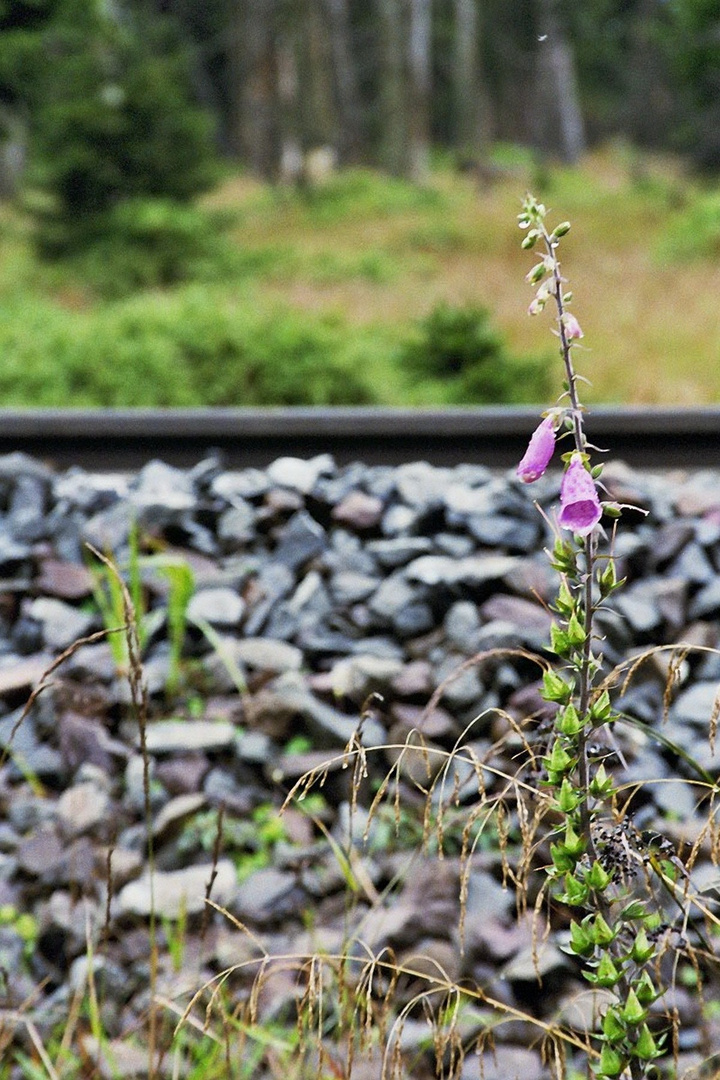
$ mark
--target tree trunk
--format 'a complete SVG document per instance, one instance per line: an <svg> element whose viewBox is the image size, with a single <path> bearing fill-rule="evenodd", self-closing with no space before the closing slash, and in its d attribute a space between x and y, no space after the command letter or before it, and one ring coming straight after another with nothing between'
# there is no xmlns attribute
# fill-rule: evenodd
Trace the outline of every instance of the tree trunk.
<svg viewBox="0 0 720 1080"><path fill-rule="evenodd" d="M328 29L330 37L338 115L338 129L337 150L340 163L345 164L358 163L362 158L364 139L358 75L351 40L348 0L324 0Z"/></svg>
<svg viewBox="0 0 720 1080"><path fill-rule="evenodd" d="M15 197L19 189L25 169L27 154L27 127L19 112L6 105L0 105L0 176L0 201L11 199Z"/></svg>
<svg viewBox="0 0 720 1080"><path fill-rule="evenodd" d="M229 55L231 77L232 119L231 145L233 150L258 175L267 179L276 179L279 162L279 144L277 94L277 60L275 44L276 0L233 0Z"/></svg>
<svg viewBox="0 0 720 1080"><path fill-rule="evenodd" d="M279 155L279 177L282 182L295 185L301 182L303 170L303 150L299 106L299 56L300 48L299 37L305 13L302 0L285 0L279 22L276 42Z"/></svg>
<svg viewBox="0 0 720 1080"><path fill-rule="evenodd" d="M655 0L640 0L630 26L630 53L626 67L626 85L627 91L624 111L625 121L623 127L630 132L631 138L642 145L661 145L672 122L673 111L676 103L668 85L666 72L654 32L662 18L662 4Z"/></svg>
<svg viewBox="0 0 720 1080"><path fill-rule="evenodd" d="M454 143L460 163L472 164L478 161L482 156L490 135L489 104L483 81L480 59L480 30L477 0L455 0L453 87Z"/></svg>
<svg viewBox="0 0 720 1080"><path fill-rule="evenodd" d="M393 175L408 176L410 165L407 98L407 27L406 6L407 0L377 0L380 35L380 73L379 86L380 140L379 154L381 166Z"/></svg>
<svg viewBox="0 0 720 1080"><path fill-rule="evenodd" d="M408 165L410 178L417 181L425 179L429 171L430 157L430 105L431 83L431 0L410 0L408 87Z"/></svg>
<svg viewBox="0 0 720 1080"><path fill-rule="evenodd" d="M536 81L534 123L534 142L541 151L558 156L567 163L575 163L585 149L584 126L579 102L573 54L570 46L563 34L558 15L556 0L535 0L537 13L538 41L536 59Z"/></svg>

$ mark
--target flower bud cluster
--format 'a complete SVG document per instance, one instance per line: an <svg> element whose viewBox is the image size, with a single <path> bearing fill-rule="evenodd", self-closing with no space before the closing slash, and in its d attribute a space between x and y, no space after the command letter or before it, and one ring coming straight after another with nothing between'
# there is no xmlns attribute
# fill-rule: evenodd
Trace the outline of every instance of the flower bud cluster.
<svg viewBox="0 0 720 1080"><path fill-rule="evenodd" d="M632 850L623 831L614 825L613 813L616 784L600 756L594 759L587 749L588 734L617 720L607 689L594 689L585 703L580 700L577 689L583 686L586 670L597 671L598 663L587 643L588 621L578 560L569 541L557 540L552 562L563 574L554 607L556 617L551 630L551 648L562 666L548 668L543 675L542 697L557 705L554 729L542 760L551 809L558 823L551 838L549 874L556 902L571 909L568 951L583 962L582 976L591 986L608 991L612 996L603 1015L596 1075L603 1080L627 1073L632 1077L643 1076L650 1063L662 1053L662 1039L653 1034L648 1023L649 1008L660 994L650 973L659 950L653 934L659 918L647 903L631 895L637 866L642 864L642 853ZM596 571L597 605L623 583L617 580L612 559Z"/></svg>

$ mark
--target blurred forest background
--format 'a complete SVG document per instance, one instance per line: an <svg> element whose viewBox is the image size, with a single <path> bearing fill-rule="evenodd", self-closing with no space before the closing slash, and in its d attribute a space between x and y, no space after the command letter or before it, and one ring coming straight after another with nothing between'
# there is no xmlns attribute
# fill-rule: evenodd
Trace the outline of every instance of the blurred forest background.
<svg viewBox="0 0 720 1080"><path fill-rule="evenodd" d="M715 0L202 0L0 0L0 405L464 404L545 399L548 336L524 315L530 298L514 218L528 186L575 223L566 251L586 339L595 400L697 404L720 399L720 267L720 2Z"/></svg>

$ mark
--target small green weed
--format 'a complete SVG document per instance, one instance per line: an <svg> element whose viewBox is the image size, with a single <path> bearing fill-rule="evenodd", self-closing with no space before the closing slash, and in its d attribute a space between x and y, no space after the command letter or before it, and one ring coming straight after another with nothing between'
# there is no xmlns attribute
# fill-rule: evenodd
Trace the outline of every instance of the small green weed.
<svg viewBox="0 0 720 1080"><path fill-rule="evenodd" d="M289 841L283 820L276 807L269 804L261 804L254 809L248 819L240 819L226 814L223 818L221 843L222 849L232 857L235 863L239 881L244 880L253 872L271 864L274 850L277 845ZM186 825L178 842L179 849L184 852L191 852L199 849L209 854L215 850L218 824L215 810L208 810L198 814Z"/></svg>
<svg viewBox="0 0 720 1080"><path fill-rule="evenodd" d="M91 564L94 582L93 594L108 633L108 638L118 672L127 672L129 662L127 637L122 631L124 624L124 580L136 614L139 643L142 650L162 617L162 610L148 610L142 571L160 574L168 583L165 613L170 654L170 660L166 691L172 697L181 686L183 649L187 624L187 610L195 588L193 571L184 559L160 553L146 556L140 554L141 539L135 522L129 532L127 561L118 571L108 555L105 562Z"/></svg>
<svg viewBox="0 0 720 1080"><path fill-rule="evenodd" d="M39 933L38 923L34 916L28 912L21 912L12 904L2 904L0 908L0 927L11 927L24 942L24 952L27 957L32 956Z"/></svg>

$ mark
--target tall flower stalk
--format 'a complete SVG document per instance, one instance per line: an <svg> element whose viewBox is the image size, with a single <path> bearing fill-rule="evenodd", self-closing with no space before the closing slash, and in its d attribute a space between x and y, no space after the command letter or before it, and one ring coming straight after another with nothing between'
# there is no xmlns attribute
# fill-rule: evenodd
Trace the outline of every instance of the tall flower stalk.
<svg viewBox="0 0 720 1080"><path fill-rule="evenodd" d="M537 479L550 464L556 440L570 444L562 459L564 467L552 563L560 576L549 648L558 661L544 673L543 696L557 707L553 731L543 759L546 785L557 824L550 845L549 885L554 901L571 910L569 950L581 959L584 979L603 994L596 1075L602 1080L624 1077L640 1080L650 1073L653 1061L662 1053L663 1036L654 1033L649 1022L650 1007L659 996L657 970L667 932L653 906L646 877L648 861L641 837L616 809L616 786L603 761L608 752L597 749L598 738L617 718L607 691L602 688L594 625L595 614L620 586L611 553L600 554L601 517L618 515L618 507L601 501L597 483L602 467L591 463L573 353L584 332L569 308L572 298L562 274L557 249L570 228L568 221L548 230L545 207L528 195L518 220L526 234L521 247L539 251L541 257L526 276L536 292L528 313L535 316L551 305L565 377L563 395L541 422L517 471L524 483Z"/></svg>

